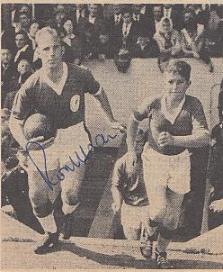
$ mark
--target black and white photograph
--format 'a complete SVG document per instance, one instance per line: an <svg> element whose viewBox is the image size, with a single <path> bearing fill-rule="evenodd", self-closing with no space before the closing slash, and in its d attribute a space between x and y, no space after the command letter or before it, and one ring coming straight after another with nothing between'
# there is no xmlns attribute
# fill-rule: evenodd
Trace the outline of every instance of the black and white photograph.
<svg viewBox="0 0 223 272"><path fill-rule="evenodd" d="M115 2L32 1L2 1L1 6L1 248L1 271L26 270L68 270L155 269L223 269L223 2L201 1L155 1Z"/></svg>

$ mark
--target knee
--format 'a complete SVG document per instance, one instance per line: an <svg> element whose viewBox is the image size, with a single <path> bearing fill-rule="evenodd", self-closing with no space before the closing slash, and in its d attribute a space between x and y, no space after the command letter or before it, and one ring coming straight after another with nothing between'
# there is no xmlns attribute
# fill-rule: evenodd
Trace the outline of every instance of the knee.
<svg viewBox="0 0 223 272"><path fill-rule="evenodd" d="M45 217L51 213L53 209L53 208L52 204L49 199L45 198L39 194L37 193L33 193L35 194L30 195L30 199L33 209L34 214L38 217L40 218Z"/></svg>
<svg viewBox="0 0 223 272"><path fill-rule="evenodd" d="M163 221L161 220L164 218L166 211L166 206L161 206L159 207L152 207L150 210L150 219L157 222Z"/></svg>
<svg viewBox="0 0 223 272"><path fill-rule="evenodd" d="M74 191L70 189L68 190L67 190L64 192L62 192L62 197L63 203L68 204L66 205L72 206L77 205L79 202L79 193Z"/></svg>
<svg viewBox="0 0 223 272"><path fill-rule="evenodd" d="M179 220L179 215L177 214L171 214L173 215L168 215L166 219L165 219L163 223L164 227L168 228L170 230L175 230L177 228Z"/></svg>

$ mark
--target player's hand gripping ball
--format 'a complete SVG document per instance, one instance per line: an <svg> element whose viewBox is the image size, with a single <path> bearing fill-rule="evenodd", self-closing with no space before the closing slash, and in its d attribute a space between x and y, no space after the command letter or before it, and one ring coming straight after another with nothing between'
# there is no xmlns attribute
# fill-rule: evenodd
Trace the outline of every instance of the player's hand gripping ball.
<svg viewBox="0 0 223 272"><path fill-rule="evenodd" d="M32 115L25 121L24 128L24 135L25 137L28 141L27 145L23 148L33 150L38 150L43 148L45 149L52 145L54 141L56 134L56 129L54 126L52 121L46 116L42 114L37 113Z"/></svg>

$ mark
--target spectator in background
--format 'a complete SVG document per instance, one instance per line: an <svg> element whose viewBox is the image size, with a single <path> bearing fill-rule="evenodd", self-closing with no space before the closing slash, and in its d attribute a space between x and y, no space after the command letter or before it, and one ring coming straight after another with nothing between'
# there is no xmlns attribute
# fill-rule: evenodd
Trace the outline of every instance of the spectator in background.
<svg viewBox="0 0 223 272"><path fill-rule="evenodd" d="M33 72L31 64L25 59L21 59L18 65L17 69L18 73L12 84L12 89L7 94L4 103L4 108L10 109L11 111L14 99L14 98L17 92L28 78L30 77Z"/></svg>
<svg viewBox="0 0 223 272"><path fill-rule="evenodd" d="M133 48L132 52L132 56L136 58L151 58L158 57L159 53L159 48L157 43L152 37L147 35L147 33L144 33L142 30L139 36L135 45Z"/></svg>
<svg viewBox="0 0 223 272"><path fill-rule="evenodd" d="M19 16L19 21L15 32L17 33L21 31L25 31L27 34L29 26L31 21L31 19L28 13L20 13Z"/></svg>
<svg viewBox="0 0 223 272"><path fill-rule="evenodd" d="M29 39L31 42L32 49L33 51L35 50L37 45L36 42L35 38L36 34L40 27L39 23L37 22L39 21L33 20L30 24L28 30L28 35Z"/></svg>
<svg viewBox="0 0 223 272"><path fill-rule="evenodd" d="M163 7L163 17L166 17L172 20L173 24L173 29L180 31L183 27L183 17L182 19L183 11L183 5L175 4L176 5L165 4Z"/></svg>
<svg viewBox="0 0 223 272"><path fill-rule="evenodd" d="M4 103L6 96L9 91L11 91L12 86L12 82L16 75L16 68L13 62L12 58L12 54L10 50L2 44L1 55L1 107L3 108Z"/></svg>
<svg viewBox="0 0 223 272"><path fill-rule="evenodd" d="M49 21L48 25L53 28L56 29L59 35L59 36L63 37L64 32L63 30L63 26L64 20L65 20L67 16L66 11L64 5L59 4L59 5L56 6L54 10L54 15L53 19Z"/></svg>
<svg viewBox="0 0 223 272"><path fill-rule="evenodd" d="M63 42L69 47L69 52L71 52L71 54L68 59L70 61L68 62L74 63L80 66L82 58L83 50L82 42L79 36L74 31L74 29L73 24L71 19L66 19L63 24L64 34ZM65 49L66 51L66 48ZM65 53L66 55L66 52Z"/></svg>
<svg viewBox="0 0 223 272"><path fill-rule="evenodd" d="M212 56L222 56L223 54L222 50L223 44L223 14L222 14L219 6L217 5L211 5L210 8L210 15L209 15L207 24L206 29L206 34L208 39L208 43L210 50Z"/></svg>
<svg viewBox="0 0 223 272"><path fill-rule="evenodd" d="M223 224L223 166L223 110L223 80L221 86L221 91L219 95L219 103L218 107L219 111L219 123L213 128L212 133L212 138L211 145L212 145L209 164L208 173L208 177L211 184L213 188L210 199L210 207L209 205L210 210L208 224L209 222L209 229L212 229L222 224Z"/></svg>
<svg viewBox="0 0 223 272"><path fill-rule="evenodd" d="M210 73L211 71L212 73L214 69L210 56L210 54L206 46L206 40L207 40L206 36L206 32L204 30L202 33L198 33L197 24L195 14L192 10L186 9L184 13L184 23L185 27L181 32L181 36L182 36L181 40L182 50L186 58L187 57L193 57L197 59L201 59L204 63L208 65Z"/></svg>
<svg viewBox="0 0 223 272"><path fill-rule="evenodd" d="M33 55L34 53L30 44L30 41L26 32L25 31L21 31L17 33L16 32L15 38L16 48L17 48L14 59L15 66L17 67L21 59L25 59L32 63L33 59Z"/></svg>
<svg viewBox="0 0 223 272"><path fill-rule="evenodd" d="M162 5L154 5L153 7L153 11L152 26L152 35L153 35L157 32L159 32L160 26L160 22L163 16L162 7Z"/></svg>
<svg viewBox="0 0 223 272"><path fill-rule="evenodd" d="M152 30L152 20L148 17L147 17L141 13L141 8L142 10L143 5L139 4L135 5L133 5L133 20L139 24L139 26L140 30L144 32L147 36L151 36L153 31Z"/></svg>
<svg viewBox="0 0 223 272"><path fill-rule="evenodd" d="M159 47L160 53L158 60L158 64L161 71L162 72L164 71L165 67L165 66L172 57L177 57L180 55L181 51L181 46L179 33L175 30L174 31L171 19L164 17L163 17L160 22L160 27L159 31L155 33L154 38L156 41Z"/></svg>
<svg viewBox="0 0 223 272"><path fill-rule="evenodd" d="M124 48L130 50L131 50L136 42L139 35L140 29L139 23L134 21L132 17L132 10L130 7L126 7L128 8L123 9L122 14L123 22L119 27L116 34L115 39L113 44L117 45L116 46L115 51L117 52L120 48Z"/></svg>
<svg viewBox="0 0 223 272"><path fill-rule="evenodd" d="M113 53L111 45L109 38L109 33L105 31L102 31L99 35L98 43L96 47L97 55L97 57L98 59L104 61L102 60L113 58Z"/></svg>

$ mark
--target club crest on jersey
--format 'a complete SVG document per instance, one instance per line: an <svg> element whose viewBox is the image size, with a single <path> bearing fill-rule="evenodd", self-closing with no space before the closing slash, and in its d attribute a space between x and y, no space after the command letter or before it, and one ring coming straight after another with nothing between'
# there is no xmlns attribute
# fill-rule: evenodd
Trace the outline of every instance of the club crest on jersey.
<svg viewBox="0 0 223 272"><path fill-rule="evenodd" d="M70 101L70 109L73 113L74 112L78 111L80 103L80 97L79 95L76 95L72 96L72 97Z"/></svg>

